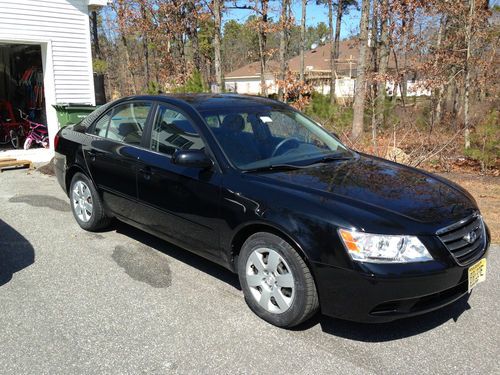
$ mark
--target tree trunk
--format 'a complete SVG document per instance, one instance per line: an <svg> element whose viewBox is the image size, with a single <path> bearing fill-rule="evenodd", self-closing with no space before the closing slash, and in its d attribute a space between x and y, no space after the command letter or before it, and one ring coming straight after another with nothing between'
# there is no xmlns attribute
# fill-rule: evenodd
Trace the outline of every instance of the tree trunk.
<svg viewBox="0 0 500 375"><path fill-rule="evenodd" d="M145 81L145 85L146 89L148 88L150 80L150 76L149 53L149 49L148 32L145 30L143 33L143 45L144 61ZM144 25L145 26L147 22L147 12L146 8L143 3L142 5L141 3L141 9L142 17Z"/></svg>
<svg viewBox="0 0 500 375"><path fill-rule="evenodd" d="M305 76L305 42L306 14L307 0L302 0L302 13L301 17L300 36L300 64L299 77L301 82L304 82Z"/></svg>
<svg viewBox="0 0 500 375"><path fill-rule="evenodd" d="M331 87L331 92L333 95L330 96L331 105L336 102L336 89L337 67L337 61L339 57L340 37L341 27L341 23L343 15L343 0L338 0L337 5L337 12L336 19L335 34L333 42L333 47L331 53L332 57L331 57L333 65L332 72L332 76L334 77L333 84Z"/></svg>
<svg viewBox="0 0 500 375"><path fill-rule="evenodd" d="M378 1L376 0L372 4L372 21L370 37L371 47L371 68L372 76L378 72L378 49L379 45L378 36L379 12ZM378 117L376 112L377 108L376 105L376 101L378 94L378 86L376 82L372 80L371 86L371 106L372 114L371 118L372 136L372 141L375 154L377 151L377 141Z"/></svg>
<svg viewBox="0 0 500 375"><path fill-rule="evenodd" d="M380 60L379 67L379 75L384 78L387 73L389 56L390 55L389 34L389 26L388 24L389 18L388 14L389 10L389 0L381 0L380 19L381 38L379 48L379 56ZM385 77L378 85L377 105L376 106L378 125L385 125L386 120L385 117L386 84Z"/></svg>
<svg viewBox="0 0 500 375"><path fill-rule="evenodd" d="M442 84L435 90L434 94L433 94L436 102L433 119L433 126L435 124L439 125L442 119L443 107L443 103L444 93L446 89L446 84ZM445 36L446 30L447 20L446 16L442 16L441 21L440 19L440 24L436 46L436 50L440 53L442 42ZM439 63L439 62L436 56L435 65L434 63L436 69Z"/></svg>
<svg viewBox="0 0 500 375"><path fill-rule="evenodd" d="M92 38L94 49L95 57L98 59L102 59L102 58L99 41L98 28L98 20L97 13L94 9L91 13L92 29Z"/></svg>
<svg viewBox="0 0 500 375"><path fill-rule="evenodd" d="M470 128L469 107L470 85L471 77L470 60L472 56L472 46L473 20L475 8L475 0L469 0L469 16L467 24L466 33L466 43L467 49L465 65L464 95L463 104L464 102L464 140L466 149L470 148Z"/></svg>
<svg viewBox="0 0 500 375"><path fill-rule="evenodd" d="M286 77L287 63L286 56L287 58L287 48L288 44L287 40L288 32L288 19L287 14L288 8L288 4L290 0L282 0L280 20L281 27L279 52L280 64L279 80L281 81L278 91L278 100L285 101L284 81Z"/></svg>
<svg viewBox="0 0 500 375"><path fill-rule="evenodd" d="M368 23L370 12L370 0L362 0L362 4L360 24L359 47L360 52L357 70L354 104L353 105L353 113L352 136L354 141L362 136L364 124L364 105L366 94L366 76L367 54L368 44L367 44L369 21Z"/></svg>
<svg viewBox="0 0 500 375"><path fill-rule="evenodd" d="M259 45L260 70L261 82L261 96L267 96L267 90L265 74L266 74L266 55L267 33L268 11L268 0L261 0L261 19L259 25L258 39Z"/></svg>
<svg viewBox="0 0 500 375"><path fill-rule="evenodd" d="M334 68L335 66L333 41L334 37L333 22L333 0L328 0L328 22L330 45L330 71L331 69L330 76L330 103L333 105L335 102L335 82L336 76Z"/></svg>
<svg viewBox="0 0 500 375"><path fill-rule="evenodd" d="M193 62L196 70L201 73L202 69L201 62L201 58L199 45L198 32L197 30L198 26L198 21L196 13L196 6L194 0L190 0L188 3L188 13L192 13L189 16L191 21L188 30L189 36L192 46Z"/></svg>
<svg viewBox="0 0 500 375"><path fill-rule="evenodd" d="M222 16L221 14L222 0L213 0L214 26L214 66L216 83L214 92L219 93L223 91L223 81L221 61L221 20Z"/></svg>

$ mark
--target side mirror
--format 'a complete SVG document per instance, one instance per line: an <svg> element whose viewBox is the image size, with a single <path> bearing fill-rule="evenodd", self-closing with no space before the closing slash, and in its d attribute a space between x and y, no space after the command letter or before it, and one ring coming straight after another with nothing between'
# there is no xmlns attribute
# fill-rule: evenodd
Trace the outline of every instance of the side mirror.
<svg viewBox="0 0 500 375"><path fill-rule="evenodd" d="M203 150L178 150L173 154L172 161L173 163L180 166L194 168L205 169L209 169L213 166L213 162L206 154Z"/></svg>

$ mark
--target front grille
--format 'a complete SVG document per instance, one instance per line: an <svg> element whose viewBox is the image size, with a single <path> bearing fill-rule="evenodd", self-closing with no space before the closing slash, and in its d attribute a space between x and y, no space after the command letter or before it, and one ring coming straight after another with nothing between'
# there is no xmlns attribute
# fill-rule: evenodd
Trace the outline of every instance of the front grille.
<svg viewBox="0 0 500 375"><path fill-rule="evenodd" d="M469 217L438 231L437 234L440 239L452 255L458 264L464 266L469 264L480 258L484 252L486 241L486 236L484 224L480 215L479 214L475 214Z"/></svg>

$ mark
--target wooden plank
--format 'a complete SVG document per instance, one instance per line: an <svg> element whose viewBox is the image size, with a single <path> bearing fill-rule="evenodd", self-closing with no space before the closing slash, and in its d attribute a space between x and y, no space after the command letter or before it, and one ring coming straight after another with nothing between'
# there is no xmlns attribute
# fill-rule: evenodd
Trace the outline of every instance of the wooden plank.
<svg viewBox="0 0 500 375"><path fill-rule="evenodd" d="M10 161L0 161L0 173L4 171L4 170L22 168L26 168L33 169L32 162L28 160L12 160Z"/></svg>
<svg viewBox="0 0 500 375"><path fill-rule="evenodd" d="M18 159L12 158L0 158L0 163L3 162L15 161Z"/></svg>

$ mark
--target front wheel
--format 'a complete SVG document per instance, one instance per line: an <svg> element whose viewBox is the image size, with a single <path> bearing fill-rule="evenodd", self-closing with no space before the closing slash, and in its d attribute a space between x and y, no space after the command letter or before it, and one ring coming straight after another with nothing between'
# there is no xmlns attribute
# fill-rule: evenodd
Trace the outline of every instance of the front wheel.
<svg viewBox="0 0 500 375"><path fill-rule="evenodd" d="M69 194L71 202L71 206L74 217L81 228L90 231L96 231L104 228L109 225L110 219L106 214L102 203L98 193L91 180L85 175L81 173L76 173L71 182Z"/></svg>
<svg viewBox="0 0 500 375"><path fill-rule="evenodd" d="M292 327L306 321L318 310L319 304L315 283L308 267L296 250L285 240L273 234L265 232L260 232L248 237L241 250L238 262L238 270L240 282L247 304L253 312L263 319L274 325L281 327Z"/></svg>
<svg viewBox="0 0 500 375"><path fill-rule="evenodd" d="M26 138L26 139L24 143L24 150L28 150L31 147L32 143L33 140L30 137Z"/></svg>

